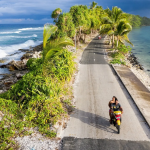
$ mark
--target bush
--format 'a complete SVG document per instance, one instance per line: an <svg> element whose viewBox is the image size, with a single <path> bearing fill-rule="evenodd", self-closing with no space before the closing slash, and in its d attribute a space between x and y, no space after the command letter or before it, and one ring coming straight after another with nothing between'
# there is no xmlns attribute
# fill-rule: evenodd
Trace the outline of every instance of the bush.
<svg viewBox="0 0 150 150"><path fill-rule="evenodd" d="M125 65L126 64L125 61L125 56L128 52L129 54L131 50L131 47L129 46L125 46L124 44L120 44L118 47L116 52L112 52L110 56L114 59L109 63L114 64L120 64Z"/></svg>
<svg viewBox="0 0 150 150"><path fill-rule="evenodd" d="M66 109L64 107L64 103L61 99L61 97L64 97L69 94L68 89L67 82L70 81L75 69L72 53L64 49L61 53L57 53L57 55L55 55L49 60L44 63L42 59L30 59L27 63L28 69L29 67L30 72L23 76L23 78L13 85L9 91L0 95L0 110L5 114L7 114L0 123L0 145L2 145L2 149L7 149L9 146L13 148L13 141L11 141L11 137L19 134L23 135L27 133L27 131L25 131L25 127L33 127L37 126L40 132L46 136L51 137L55 137L56 135L55 131L50 131L50 126L54 124L66 113Z"/></svg>
<svg viewBox="0 0 150 150"><path fill-rule="evenodd" d="M126 63L125 62L120 60L121 59L113 59L113 60L109 62L112 64L120 64L125 65Z"/></svg>

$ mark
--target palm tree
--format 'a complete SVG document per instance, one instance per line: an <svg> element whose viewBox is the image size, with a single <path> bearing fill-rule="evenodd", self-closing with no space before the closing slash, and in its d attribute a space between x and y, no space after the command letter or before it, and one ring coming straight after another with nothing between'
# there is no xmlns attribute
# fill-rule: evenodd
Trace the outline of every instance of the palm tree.
<svg viewBox="0 0 150 150"><path fill-rule="evenodd" d="M51 35L55 33L57 29L57 26L52 25L48 24L46 24L45 26L44 24L43 39L43 60L46 61L52 57L52 56L57 55L57 54L62 52L63 51L63 47L67 46L68 45L72 45L72 46L74 45L72 39L68 37L59 38L54 40L49 40L51 36Z"/></svg>
<svg viewBox="0 0 150 150"><path fill-rule="evenodd" d="M100 34L107 34L112 36L112 45L114 49L114 35L117 27L121 19L122 19L126 17L122 10L121 9L117 7L113 7L111 11L108 7L105 11L105 15L103 15L102 20L103 23L100 27Z"/></svg>
<svg viewBox="0 0 150 150"><path fill-rule="evenodd" d="M120 41L122 43L126 42L132 45L133 47L133 44L129 41L128 37L128 33L132 30L132 26L130 24L126 19L122 19L122 21L121 19L117 27L115 33L116 38L117 36L117 48L118 46L118 42Z"/></svg>
<svg viewBox="0 0 150 150"><path fill-rule="evenodd" d="M51 15L51 18L54 18L54 22L56 23L60 14L62 11L60 8L58 8L54 10Z"/></svg>
<svg viewBox="0 0 150 150"><path fill-rule="evenodd" d="M94 9L97 5L99 3L97 3L93 1L90 7L90 9Z"/></svg>

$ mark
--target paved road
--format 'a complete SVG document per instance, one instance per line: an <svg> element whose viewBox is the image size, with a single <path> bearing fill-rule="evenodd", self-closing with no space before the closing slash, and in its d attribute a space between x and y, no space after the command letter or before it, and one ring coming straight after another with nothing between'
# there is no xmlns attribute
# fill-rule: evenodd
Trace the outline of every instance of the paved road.
<svg viewBox="0 0 150 150"><path fill-rule="evenodd" d="M72 114L68 126L64 132L64 143L67 143L67 139L72 139L66 137L75 137L79 140L71 140L78 143L79 143L83 146L82 142L85 141L85 138L88 138L90 142L86 142L90 144L94 139L100 139L95 141L95 149L101 143L101 146L112 143L107 139L116 140L120 143L121 147L125 147L126 142L122 142L122 140L137 141L148 141L147 145L150 150L150 143L149 145L150 137L150 131L148 126L135 105L133 101L111 68L107 63L105 59L107 57L104 53L104 47L99 41L94 39L85 50L83 53L82 58L80 62L79 72L77 78L74 88L74 93L76 101L76 106L75 110ZM109 124L108 103L112 98L112 96L116 96L118 99L124 110L124 113L122 117L121 132L118 136L117 131L114 126ZM70 146L70 150L79 150L84 148L77 147L71 148L72 142ZM66 144L67 146L64 145L63 149L66 150L69 146L69 144ZM102 138L106 142L101 142Z"/></svg>

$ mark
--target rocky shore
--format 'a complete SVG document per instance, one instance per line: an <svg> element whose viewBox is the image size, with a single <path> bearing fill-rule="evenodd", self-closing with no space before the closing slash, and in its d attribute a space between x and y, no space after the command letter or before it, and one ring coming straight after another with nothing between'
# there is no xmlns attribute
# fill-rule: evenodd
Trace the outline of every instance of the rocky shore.
<svg viewBox="0 0 150 150"><path fill-rule="evenodd" d="M150 78L149 76L145 71L143 67L137 59L139 58L135 57L135 55L131 53L128 57L127 55L126 62L126 64L129 68L137 77L146 87L150 92Z"/></svg>
<svg viewBox="0 0 150 150"><path fill-rule="evenodd" d="M43 44L41 44L35 47L30 47L30 49L19 49L18 52L20 51L21 52L25 52L25 53L20 59L20 61L14 61L14 60L10 62L7 64L1 65L0 68L6 68L11 72L8 74L0 74L4 76L2 77L4 78L0 79L0 94L5 92L11 88L11 84L12 85L22 78L27 72L28 74L28 70L26 65L28 60L31 58L40 58L41 56L41 52L43 49Z"/></svg>
<svg viewBox="0 0 150 150"><path fill-rule="evenodd" d="M127 55L126 56L126 60L125 58L126 65L137 77L145 86L150 92L150 77L146 72L146 71L142 65L138 60L138 58L132 53ZM112 59L109 55L110 52L109 51L105 52L107 53L107 58L109 63ZM114 64L117 65L121 65L119 64Z"/></svg>

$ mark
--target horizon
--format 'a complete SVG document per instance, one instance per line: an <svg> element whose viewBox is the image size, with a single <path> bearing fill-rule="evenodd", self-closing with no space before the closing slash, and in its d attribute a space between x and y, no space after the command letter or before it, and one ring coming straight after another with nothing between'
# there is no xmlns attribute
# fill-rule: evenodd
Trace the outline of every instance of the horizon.
<svg viewBox="0 0 150 150"><path fill-rule="evenodd" d="M51 3L47 0L39 1L41 0L31 0L33 1L27 0L26 1L20 0L18 3L18 0L7 0L7 2L3 0L0 3L1 7L0 8L0 24L38 24L53 23L53 19L50 17L52 12L53 11L57 8L61 8L63 12L68 12L71 6L78 5L85 5L90 6L91 1L88 0L86 1L72 0L74 1L68 0L55 0L55 2ZM138 16L145 17L143 16L150 18L150 11L149 7L150 5L150 1L148 0L138 1L140 0L122 0L121 2L118 0L114 0L113 2L110 0L105 0L105 2L101 2L97 1L98 5L103 7L105 10L108 6L110 9L114 6L121 8L124 12L135 15L140 15Z"/></svg>

